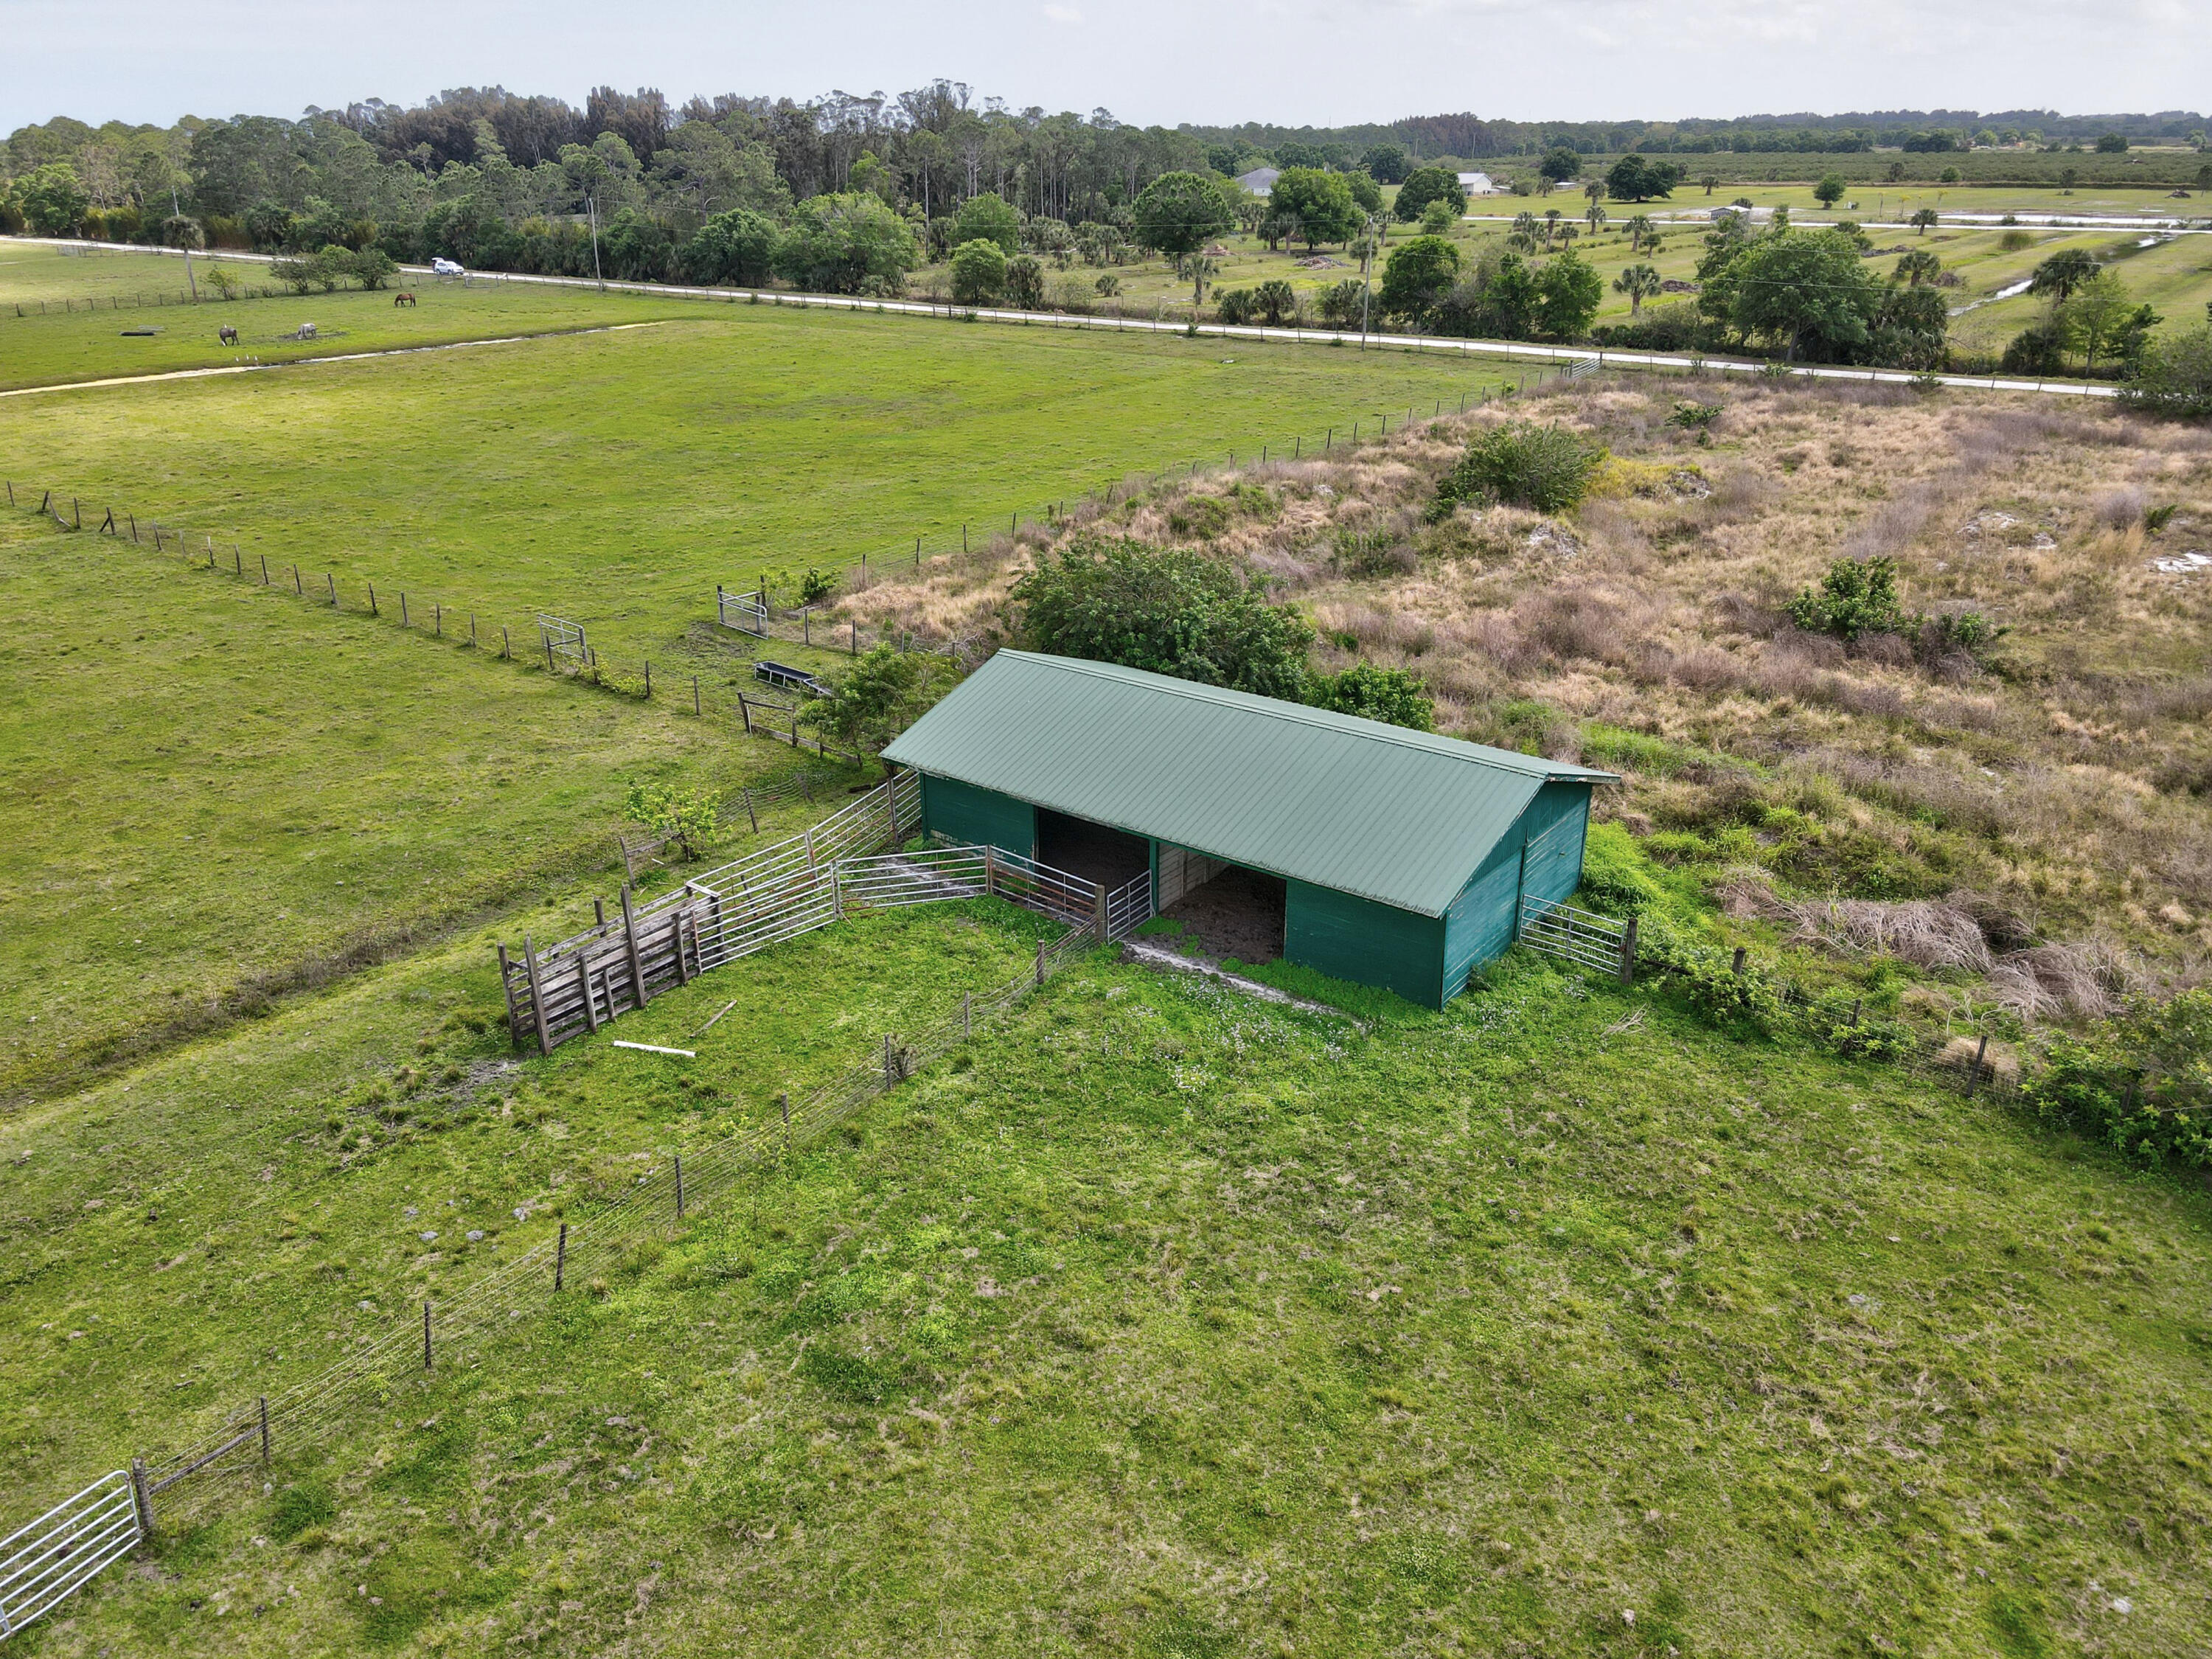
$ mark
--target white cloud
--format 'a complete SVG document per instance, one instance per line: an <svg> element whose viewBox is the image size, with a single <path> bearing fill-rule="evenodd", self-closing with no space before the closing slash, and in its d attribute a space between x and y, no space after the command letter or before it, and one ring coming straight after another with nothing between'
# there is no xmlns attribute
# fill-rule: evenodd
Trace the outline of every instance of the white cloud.
<svg viewBox="0 0 2212 1659"><path fill-rule="evenodd" d="M1059 3L1048 3L1042 7L1042 15L1049 21L1060 25L1072 27L1079 25L1084 21L1080 10L1074 6Z"/></svg>

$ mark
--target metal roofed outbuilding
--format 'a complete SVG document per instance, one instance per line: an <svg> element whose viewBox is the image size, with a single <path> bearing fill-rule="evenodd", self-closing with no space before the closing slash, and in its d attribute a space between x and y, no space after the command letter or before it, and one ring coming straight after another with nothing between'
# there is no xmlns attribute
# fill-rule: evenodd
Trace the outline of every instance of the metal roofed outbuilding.
<svg viewBox="0 0 2212 1659"><path fill-rule="evenodd" d="M1041 824L1073 820L1143 842L1162 910L1224 866L1239 866L1284 882L1283 956L1337 977L1389 988L1432 1008L1458 992L1472 968L1501 953L1516 936L1522 897L1561 902L1578 886L1591 788L1615 775L1113 665L1015 651L1000 651L885 750L885 759L921 775L925 830L1038 857Z"/></svg>

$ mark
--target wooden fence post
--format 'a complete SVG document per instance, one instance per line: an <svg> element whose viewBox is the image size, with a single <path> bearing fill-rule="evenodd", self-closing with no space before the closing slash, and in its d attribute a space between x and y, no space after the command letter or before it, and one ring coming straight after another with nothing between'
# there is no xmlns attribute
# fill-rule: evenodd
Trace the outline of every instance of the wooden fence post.
<svg viewBox="0 0 2212 1659"><path fill-rule="evenodd" d="M134 1512L138 1531L138 1545L143 1547L151 1545L155 1529L153 1508L143 1457L134 1455L131 1461L130 1473Z"/></svg>
<svg viewBox="0 0 2212 1659"><path fill-rule="evenodd" d="M428 1373L433 1367L432 1346L432 1326L431 1303L427 1297L423 1304L422 1325L422 1346L424 1370Z"/></svg>
<svg viewBox="0 0 2212 1659"><path fill-rule="evenodd" d="M1732 974L1740 979L1744 975L1747 958L1747 947L1740 946L1735 948L1732 963Z"/></svg>
<svg viewBox="0 0 2212 1659"><path fill-rule="evenodd" d="M1967 1081L1965 1094L1967 1098L1972 1097L1979 1081L1989 1040L1985 1033L1980 1037Z"/></svg>
<svg viewBox="0 0 2212 1659"><path fill-rule="evenodd" d="M741 795L747 813L752 833L757 835L758 831L757 818L749 787L741 787Z"/></svg>
<svg viewBox="0 0 2212 1659"><path fill-rule="evenodd" d="M986 843L985 850L985 887L984 896L994 896L997 871L996 851L994 845Z"/></svg>
<svg viewBox="0 0 2212 1659"><path fill-rule="evenodd" d="M788 1092L779 1092L776 1097L776 1103L781 1111L783 1127L785 1130L787 1152L791 1147L791 1125Z"/></svg>
<svg viewBox="0 0 2212 1659"><path fill-rule="evenodd" d="M972 993L963 993L962 1009L963 1030L963 1040L972 1040Z"/></svg>
<svg viewBox="0 0 2212 1659"><path fill-rule="evenodd" d="M505 995L511 1043L519 1048L520 1044L520 1035L517 1024L517 1015L508 957L505 945L502 942L496 946L503 992Z"/></svg>
<svg viewBox="0 0 2212 1659"><path fill-rule="evenodd" d="M684 1208L682 1163L680 1155L675 1155L674 1161L675 1203L677 1219L680 1222L683 1218Z"/></svg>
<svg viewBox="0 0 2212 1659"><path fill-rule="evenodd" d="M556 1293L562 1289L564 1277L566 1242L569 1225L563 1220L559 1226L556 1245L556 1272L554 1288Z"/></svg>
<svg viewBox="0 0 2212 1659"><path fill-rule="evenodd" d="M750 706L743 692L739 691L738 695L744 732L750 736L751 729Z"/></svg>
<svg viewBox="0 0 2212 1659"><path fill-rule="evenodd" d="M884 1085L886 1091L894 1086L893 1041L887 1033L884 1039L884 1051L883 1066Z"/></svg>
<svg viewBox="0 0 2212 1659"><path fill-rule="evenodd" d="M268 1405L266 1395L258 1396L258 1405L261 1460L265 1466L270 1460L270 1449Z"/></svg>
<svg viewBox="0 0 2212 1659"><path fill-rule="evenodd" d="M1044 984L1045 976L1046 945L1041 941L1036 948L1035 968L1035 984L1040 988Z"/></svg>
<svg viewBox="0 0 2212 1659"><path fill-rule="evenodd" d="M524 957L526 976L531 988L535 1024L542 1054L550 1054L551 1047L542 983L537 967L529 934L526 933L524 943Z"/></svg>
<svg viewBox="0 0 2212 1659"><path fill-rule="evenodd" d="M702 717L702 711L699 678L693 675L695 703L695 716Z"/></svg>
<svg viewBox="0 0 2212 1659"><path fill-rule="evenodd" d="M641 1009L645 1006L647 998L635 928L630 888L626 883L621 890L621 899L623 915L626 949L636 1005Z"/></svg>
<svg viewBox="0 0 2212 1659"><path fill-rule="evenodd" d="M1109 933L1106 887L1103 881L1093 881L1095 930L1101 945L1109 942Z"/></svg>
<svg viewBox="0 0 2212 1659"><path fill-rule="evenodd" d="M1621 943L1619 976L1620 984L1625 987L1632 985L1635 975L1638 920L1632 916L1627 919Z"/></svg>
<svg viewBox="0 0 2212 1659"><path fill-rule="evenodd" d="M596 1010L587 954L580 949L577 957L579 985L581 991L587 1031L595 1034L599 1024Z"/></svg>

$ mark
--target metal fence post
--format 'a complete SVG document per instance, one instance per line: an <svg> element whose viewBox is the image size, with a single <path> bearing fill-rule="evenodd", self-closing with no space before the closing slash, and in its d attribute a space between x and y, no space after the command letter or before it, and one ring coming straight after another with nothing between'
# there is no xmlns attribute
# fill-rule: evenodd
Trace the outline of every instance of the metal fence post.
<svg viewBox="0 0 2212 1659"><path fill-rule="evenodd" d="M1626 921L1620 948L1620 983L1625 987L1632 985L1635 974L1638 919L1631 915Z"/></svg>

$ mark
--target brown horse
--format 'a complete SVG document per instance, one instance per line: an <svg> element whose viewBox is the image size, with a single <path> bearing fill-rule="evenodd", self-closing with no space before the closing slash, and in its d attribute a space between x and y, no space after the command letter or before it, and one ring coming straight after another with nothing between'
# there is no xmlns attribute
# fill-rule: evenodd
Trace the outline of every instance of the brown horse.
<svg viewBox="0 0 2212 1659"><path fill-rule="evenodd" d="M401 291L395 293L393 302L396 307L403 306L414 307L417 303L416 297L412 292Z"/></svg>
<svg viewBox="0 0 2212 1659"><path fill-rule="evenodd" d="M219 341L222 344L234 346L239 343L240 337L238 330L234 326L226 325L219 326Z"/></svg>

